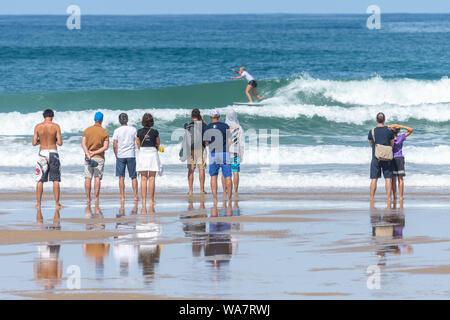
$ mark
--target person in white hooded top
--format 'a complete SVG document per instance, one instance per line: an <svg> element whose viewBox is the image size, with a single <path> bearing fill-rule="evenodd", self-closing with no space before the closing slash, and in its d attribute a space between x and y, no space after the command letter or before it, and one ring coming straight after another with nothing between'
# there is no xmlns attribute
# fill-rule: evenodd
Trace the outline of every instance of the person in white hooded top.
<svg viewBox="0 0 450 320"><path fill-rule="evenodd" d="M225 123L230 127L231 141L229 149L231 162L232 173L233 175L232 179L232 183L234 190L235 195L238 195L239 182L240 164L243 160L244 154L244 145L245 141L244 132L241 126L237 117L237 112L232 109L227 111ZM222 186L224 186L224 179L222 176Z"/></svg>

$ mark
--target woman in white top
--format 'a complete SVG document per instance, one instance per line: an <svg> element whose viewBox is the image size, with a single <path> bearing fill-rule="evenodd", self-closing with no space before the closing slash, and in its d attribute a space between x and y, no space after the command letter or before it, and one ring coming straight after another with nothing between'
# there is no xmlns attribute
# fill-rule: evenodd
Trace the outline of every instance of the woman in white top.
<svg viewBox="0 0 450 320"><path fill-rule="evenodd" d="M245 78L248 84L246 90L246 94L248 98L250 103L253 103L253 100L250 94L250 90L252 92L254 96L258 98L261 102L263 99L257 94L256 90L257 84L253 77L247 72L245 66L241 66L239 71L232 69L235 73L239 74L240 76L230 78L233 79L240 79Z"/></svg>

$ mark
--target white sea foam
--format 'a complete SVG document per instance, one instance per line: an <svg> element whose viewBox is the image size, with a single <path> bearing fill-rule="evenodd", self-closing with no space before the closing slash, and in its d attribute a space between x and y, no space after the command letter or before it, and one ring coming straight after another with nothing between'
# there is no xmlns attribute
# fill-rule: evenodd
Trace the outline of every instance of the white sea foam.
<svg viewBox="0 0 450 320"><path fill-rule="evenodd" d="M174 120L178 117L188 118L191 111L190 109L151 109L117 110L112 110L101 109L97 110L69 111L56 112L54 121L60 125L62 133L80 133L89 126L93 124L93 119L95 112L99 111L103 112L104 116L103 126L106 127L110 125L118 126L118 117L120 113L125 112L129 115L129 124L140 124L143 114L147 112L152 113L156 122L161 121L170 121ZM28 113L24 114L17 112L12 112L8 113L0 113L4 120L3 124L0 128L0 135L33 135L34 125L43 121L42 112Z"/></svg>
<svg viewBox="0 0 450 320"><path fill-rule="evenodd" d="M341 123L348 123L360 125L367 121L374 121L375 115L381 111L385 113L389 121L405 121L411 118L420 119L436 122L445 122L450 121L450 104L433 104L413 106L398 106L392 105L372 106L350 107L328 106L304 105L283 105L272 101L265 104L266 105L252 107L248 106L238 106L233 108L240 114L245 114L262 117L271 117L275 115L282 118L293 119L303 116L311 118L315 116L325 118L326 120Z"/></svg>
<svg viewBox="0 0 450 320"><path fill-rule="evenodd" d="M361 147L330 145L306 146L283 145L278 148L251 146L247 145L244 155L244 163L250 165L271 165L275 163L282 165L307 165L330 164L366 164L370 162L371 158L371 150L369 146L365 147ZM408 164L433 165L450 165L450 146L441 145L433 147L427 147L405 146L403 150L406 160ZM30 146L16 145L12 144L8 149L4 148L0 149L0 167L26 167L33 168L36 163L38 150ZM63 167L83 166L84 156L80 144L71 142L73 143L66 143L59 151L61 162ZM169 145L165 145L165 152L160 154L161 161L167 165L176 165L185 166L186 162L180 162L179 157L180 144L173 144ZM106 165L115 165L115 157L111 148L106 154Z"/></svg>
<svg viewBox="0 0 450 320"><path fill-rule="evenodd" d="M362 124L367 121L372 121L377 112L384 111L389 121L405 121L411 118L428 120L434 122L445 122L450 121L450 104L427 104L415 106L397 106L393 105L350 107L303 105L282 105L273 101L261 106L232 106L239 114L265 118L270 118L274 116L289 119L295 119L302 116L309 117L322 117L329 121L343 123ZM0 135L8 136L27 135L33 135L34 125L42 121L42 112L23 114L16 112L10 113L0 113L1 118L5 120L0 128ZM54 121L60 125L63 134L80 133L93 123L94 110L74 111L57 112ZM129 124L140 125L140 119L145 112L150 112L154 115L156 123L188 118L191 110L187 109L137 109L124 111L129 115ZM105 116L103 125L106 127L110 125L118 126L117 116L123 111L119 110L102 110ZM227 108L221 108L222 112L226 113ZM205 109L204 113L210 111Z"/></svg>
<svg viewBox="0 0 450 320"><path fill-rule="evenodd" d="M269 172L251 174L243 172L241 175L240 184L241 190L256 190L279 189L283 188L288 189L315 188L367 188L369 184L369 179L367 174L350 174L338 173L325 175L321 173L305 174L298 174L294 173L286 174L273 173ZM407 187L438 187L446 188L450 187L450 175L411 174L407 178ZM27 190L32 191L35 187L35 183L33 175L7 174L2 176L0 183L0 190ZM187 189L187 183L185 175L180 175L166 174L161 177L156 177L156 185L157 191ZM61 184L62 189L77 189L82 190L84 187L84 180L82 174L66 173L63 177ZM112 173L104 176L102 183L102 189L117 190L117 178ZM51 184L45 184L45 190L51 190ZM380 187L383 183L383 179L380 179ZM129 187L128 178L126 182L128 189ZM197 180L194 185L197 187Z"/></svg>
<svg viewBox="0 0 450 320"><path fill-rule="evenodd" d="M293 80L287 85L279 89L273 98L273 102L287 105L296 104L300 102L298 97L300 92L311 95L320 95L337 102L349 104L375 106L389 104L393 105L406 106L425 104L433 104L450 102L450 80L447 76L439 80L418 80L405 78L399 79L384 79L378 76L370 79L364 80L343 81L314 79L308 76L303 76Z"/></svg>

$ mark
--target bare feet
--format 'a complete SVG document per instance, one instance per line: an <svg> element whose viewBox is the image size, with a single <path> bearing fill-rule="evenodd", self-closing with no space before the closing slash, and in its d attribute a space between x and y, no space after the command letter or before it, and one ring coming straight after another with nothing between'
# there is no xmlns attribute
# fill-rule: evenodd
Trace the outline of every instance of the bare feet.
<svg viewBox="0 0 450 320"><path fill-rule="evenodd" d="M41 204L39 203L40 204L36 204L35 208L37 209L41 209Z"/></svg>
<svg viewBox="0 0 450 320"><path fill-rule="evenodd" d="M157 204L154 200L152 200L149 202L150 206L153 206Z"/></svg>
<svg viewBox="0 0 450 320"><path fill-rule="evenodd" d="M143 206L140 212L140 213L144 215L145 214L147 214L147 211L146 206Z"/></svg>
<svg viewBox="0 0 450 320"><path fill-rule="evenodd" d="M42 224L43 222L43 218L42 213L40 208L37 208L37 212L36 219L38 224Z"/></svg>
<svg viewBox="0 0 450 320"><path fill-rule="evenodd" d="M56 203L55 208L58 210L63 208L63 205L59 204L61 203Z"/></svg>

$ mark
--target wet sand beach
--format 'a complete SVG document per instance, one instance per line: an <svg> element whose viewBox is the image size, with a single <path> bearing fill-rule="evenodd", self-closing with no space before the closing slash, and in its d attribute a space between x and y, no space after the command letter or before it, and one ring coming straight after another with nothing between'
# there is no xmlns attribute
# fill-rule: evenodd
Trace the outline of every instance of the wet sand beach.
<svg viewBox="0 0 450 320"><path fill-rule="evenodd" d="M179 192L157 193L157 205L147 214L141 214L141 204L135 205L130 194L121 209L118 193L103 193L99 208L86 207L83 193L67 192L62 193L63 209L55 212L50 192L45 194L41 213L34 209L34 193L0 192L0 262L2 266L0 293L2 299L325 299L450 299L450 287L448 255L450 249L448 192L414 190L408 193L402 209L386 210L382 195L378 196L375 209L371 209L366 191L342 192L335 191L246 193L233 200L232 207L228 209L221 200L215 208L210 195L189 197ZM374 288L373 276L379 276L379 288Z"/></svg>

